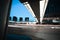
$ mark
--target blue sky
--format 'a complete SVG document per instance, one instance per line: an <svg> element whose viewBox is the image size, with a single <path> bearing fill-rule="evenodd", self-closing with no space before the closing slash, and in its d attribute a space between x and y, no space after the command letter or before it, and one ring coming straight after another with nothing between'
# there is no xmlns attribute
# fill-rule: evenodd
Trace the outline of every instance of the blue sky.
<svg viewBox="0 0 60 40"><path fill-rule="evenodd" d="M30 22L31 21L34 21L36 19L34 18L33 17L31 14L24 5L20 2L18 1L20 0L12 0L12 3L10 15L12 17L14 16L18 17L19 20L19 17L23 17L24 20L26 18L24 17L29 17Z"/></svg>

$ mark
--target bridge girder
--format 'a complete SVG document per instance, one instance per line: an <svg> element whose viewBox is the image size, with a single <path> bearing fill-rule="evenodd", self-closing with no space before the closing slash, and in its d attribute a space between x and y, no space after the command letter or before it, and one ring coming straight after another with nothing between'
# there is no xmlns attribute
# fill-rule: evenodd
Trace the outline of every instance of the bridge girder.
<svg viewBox="0 0 60 40"><path fill-rule="evenodd" d="M36 17L34 18L37 18L39 23L40 23L40 12L39 1L41 0L20 0L21 3L28 2L30 5L32 9L33 10Z"/></svg>

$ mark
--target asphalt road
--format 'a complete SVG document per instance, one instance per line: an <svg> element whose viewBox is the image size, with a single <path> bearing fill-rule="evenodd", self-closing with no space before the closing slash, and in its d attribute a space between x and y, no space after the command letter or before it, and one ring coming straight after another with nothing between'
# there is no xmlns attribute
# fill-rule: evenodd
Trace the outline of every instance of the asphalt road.
<svg viewBox="0 0 60 40"><path fill-rule="evenodd" d="M47 25L49 26L27 26L15 27L8 27L8 33L11 34L20 34L18 35L22 34L30 36L33 40L60 40L60 26L56 25L58 26L51 26ZM26 27L26 28L25 29L25 27Z"/></svg>

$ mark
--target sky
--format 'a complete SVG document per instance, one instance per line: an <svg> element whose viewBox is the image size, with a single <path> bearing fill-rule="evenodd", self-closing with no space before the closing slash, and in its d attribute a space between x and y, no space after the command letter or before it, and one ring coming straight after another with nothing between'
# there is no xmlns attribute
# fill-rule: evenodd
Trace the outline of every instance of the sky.
<svg viewBox="0 0 60 40"><path fill-rule="evenodd" d="M16 16L18 19L19 22L19 17L23 17L23 22L25 19L25 17L29 17L29 21L35 21L36 20L27 9L19 0L12 0L11 11L10 10L10 15L13 19L13 16Z"/></svg>

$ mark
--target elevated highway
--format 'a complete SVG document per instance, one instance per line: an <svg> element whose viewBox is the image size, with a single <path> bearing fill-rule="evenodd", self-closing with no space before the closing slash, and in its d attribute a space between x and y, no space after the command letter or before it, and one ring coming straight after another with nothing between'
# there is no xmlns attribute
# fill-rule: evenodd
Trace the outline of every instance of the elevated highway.
<svg viewBox="0 0 60 40"><path fill-rule="evenodd" d="M45 13L46 7L48 3L48 0L20 0L25 6L29 4L30 5L31 9L29 7L27 7L28 10L30 10L31 13L34 16L34 18L36 18L38 20L39 23L42 22L44 16L44 13ZM31 10L34 12L31 12ZM41 1L43 1L41 2ZM41 4L43 4L41 5ZM42 5L44 5L42 6ZM28 2L28 3L27 2Z"/></svg>

